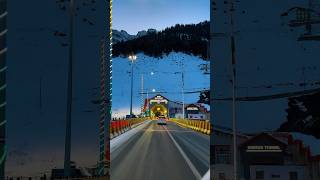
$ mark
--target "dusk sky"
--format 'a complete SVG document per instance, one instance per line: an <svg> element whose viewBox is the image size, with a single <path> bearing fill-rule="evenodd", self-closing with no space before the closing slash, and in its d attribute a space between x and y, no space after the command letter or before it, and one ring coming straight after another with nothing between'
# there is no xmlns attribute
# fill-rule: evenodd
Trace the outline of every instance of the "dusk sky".
<svg viewBox="0 0 320 180"><path fill-rule="evenodd" d="M209 20L210 13L209 4L209 0L145 0L114 0L113 3L113 29L121 30L125 30L130 34L136 34L138 31L145 30L152 28L160 30L178 23L181 24L198 23L205 20Z"/></svg>

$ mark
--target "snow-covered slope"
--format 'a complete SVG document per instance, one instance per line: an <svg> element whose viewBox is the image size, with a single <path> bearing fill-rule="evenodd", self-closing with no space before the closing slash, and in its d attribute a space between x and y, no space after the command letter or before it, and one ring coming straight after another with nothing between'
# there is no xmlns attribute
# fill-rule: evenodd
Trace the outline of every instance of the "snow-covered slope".
<svg viewBox="0 0 320 180"><path fill-rule="evenodd" d="M137 54L137 60L134 65L134 79L133 102L134 113L139 114L142 101L141 94L141 74L144 78L144 92L149 91L149 97L153 96L158 92L169 99L177 101L182 101L182 73L182 67L181 62L184 62L184 77L185 91L187 92L201 90L209 88L210 76L204 74L200 69L200 64L208 63L197 57L188 55L181 53L172 53L161 59L149 57L143 54ZM129 113L130 101L130 86L131 78L130 74L131 70L131 65L128 58L118 57L113 59L113 72L112 91L113 89L112 98L112 112L114 117L122 117ZM199 93L193 94L185 94L185 103L195 103L199 98ZM156 89L156 93L151 93L152 89ZM147 98L145 94L143 98Z"/></svg>

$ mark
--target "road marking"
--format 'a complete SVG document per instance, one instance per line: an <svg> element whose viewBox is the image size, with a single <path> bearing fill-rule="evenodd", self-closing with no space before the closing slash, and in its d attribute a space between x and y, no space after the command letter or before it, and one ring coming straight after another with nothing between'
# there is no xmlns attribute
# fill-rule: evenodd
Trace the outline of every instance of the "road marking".
<svg viewBox="0 0 320 180"><path fill-rule="evenodd" d="M202 179L203 180L210 180L210 167L209 169Z"/></svg>
<svg viewBox="0 0 320 180"><path fill-rule="evenodd" d="M166 130L169 136L174 143L181 154L190 168L197 180L201 180L202 178L200 174L190 160L179 145L175 140L171 134L166 127L164 127Z"/></svg>

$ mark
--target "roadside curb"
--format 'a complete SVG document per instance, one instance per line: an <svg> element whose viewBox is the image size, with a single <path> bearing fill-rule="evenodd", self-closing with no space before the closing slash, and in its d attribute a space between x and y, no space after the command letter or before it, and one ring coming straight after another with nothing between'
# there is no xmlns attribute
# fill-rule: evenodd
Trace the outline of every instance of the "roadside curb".
<svg viewBox="0 0 320 180"><path fill-rule="evenodd" d="M133 136L146 126L152 121L150 120L145 120L145 121L138 124L134 127L126 132L110 140L110 155L113 152L126 142Z"/></svg>

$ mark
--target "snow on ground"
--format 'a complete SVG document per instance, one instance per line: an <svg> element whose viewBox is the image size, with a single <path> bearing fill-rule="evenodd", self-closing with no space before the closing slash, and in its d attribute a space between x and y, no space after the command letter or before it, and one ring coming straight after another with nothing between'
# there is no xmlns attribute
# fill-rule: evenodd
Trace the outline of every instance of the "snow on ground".
<svg viewBox="0 0 320 180"><path fill-rule="evenodd" d="M205 75L200 69L199 65L207 63L198 57L188 55L181 53L172 53L160 59L149 57L141 53L142 54L137 54L137 59L134 65L133 109L136 114L140 113L142 101L141 94L141 78L142 74L144 78L143 88L145 93L148 89L149 98L157 94L150 92L154 89L161 94L171 100L182 102L182 75L180 72L184 71L184 86L185 92L207 89L209 88L210 79L209 75ZM128 58L122 57L113 58L112 95L112 109L113 117L122 117L129 113L130 104L131 70L131 63ZM198 101L199 97L199 93L195 93L193 94L185 94L185 103L194 103ZM146 93L143 98L146 98ZM183 63L183 69L181 61Z"/></svg>

